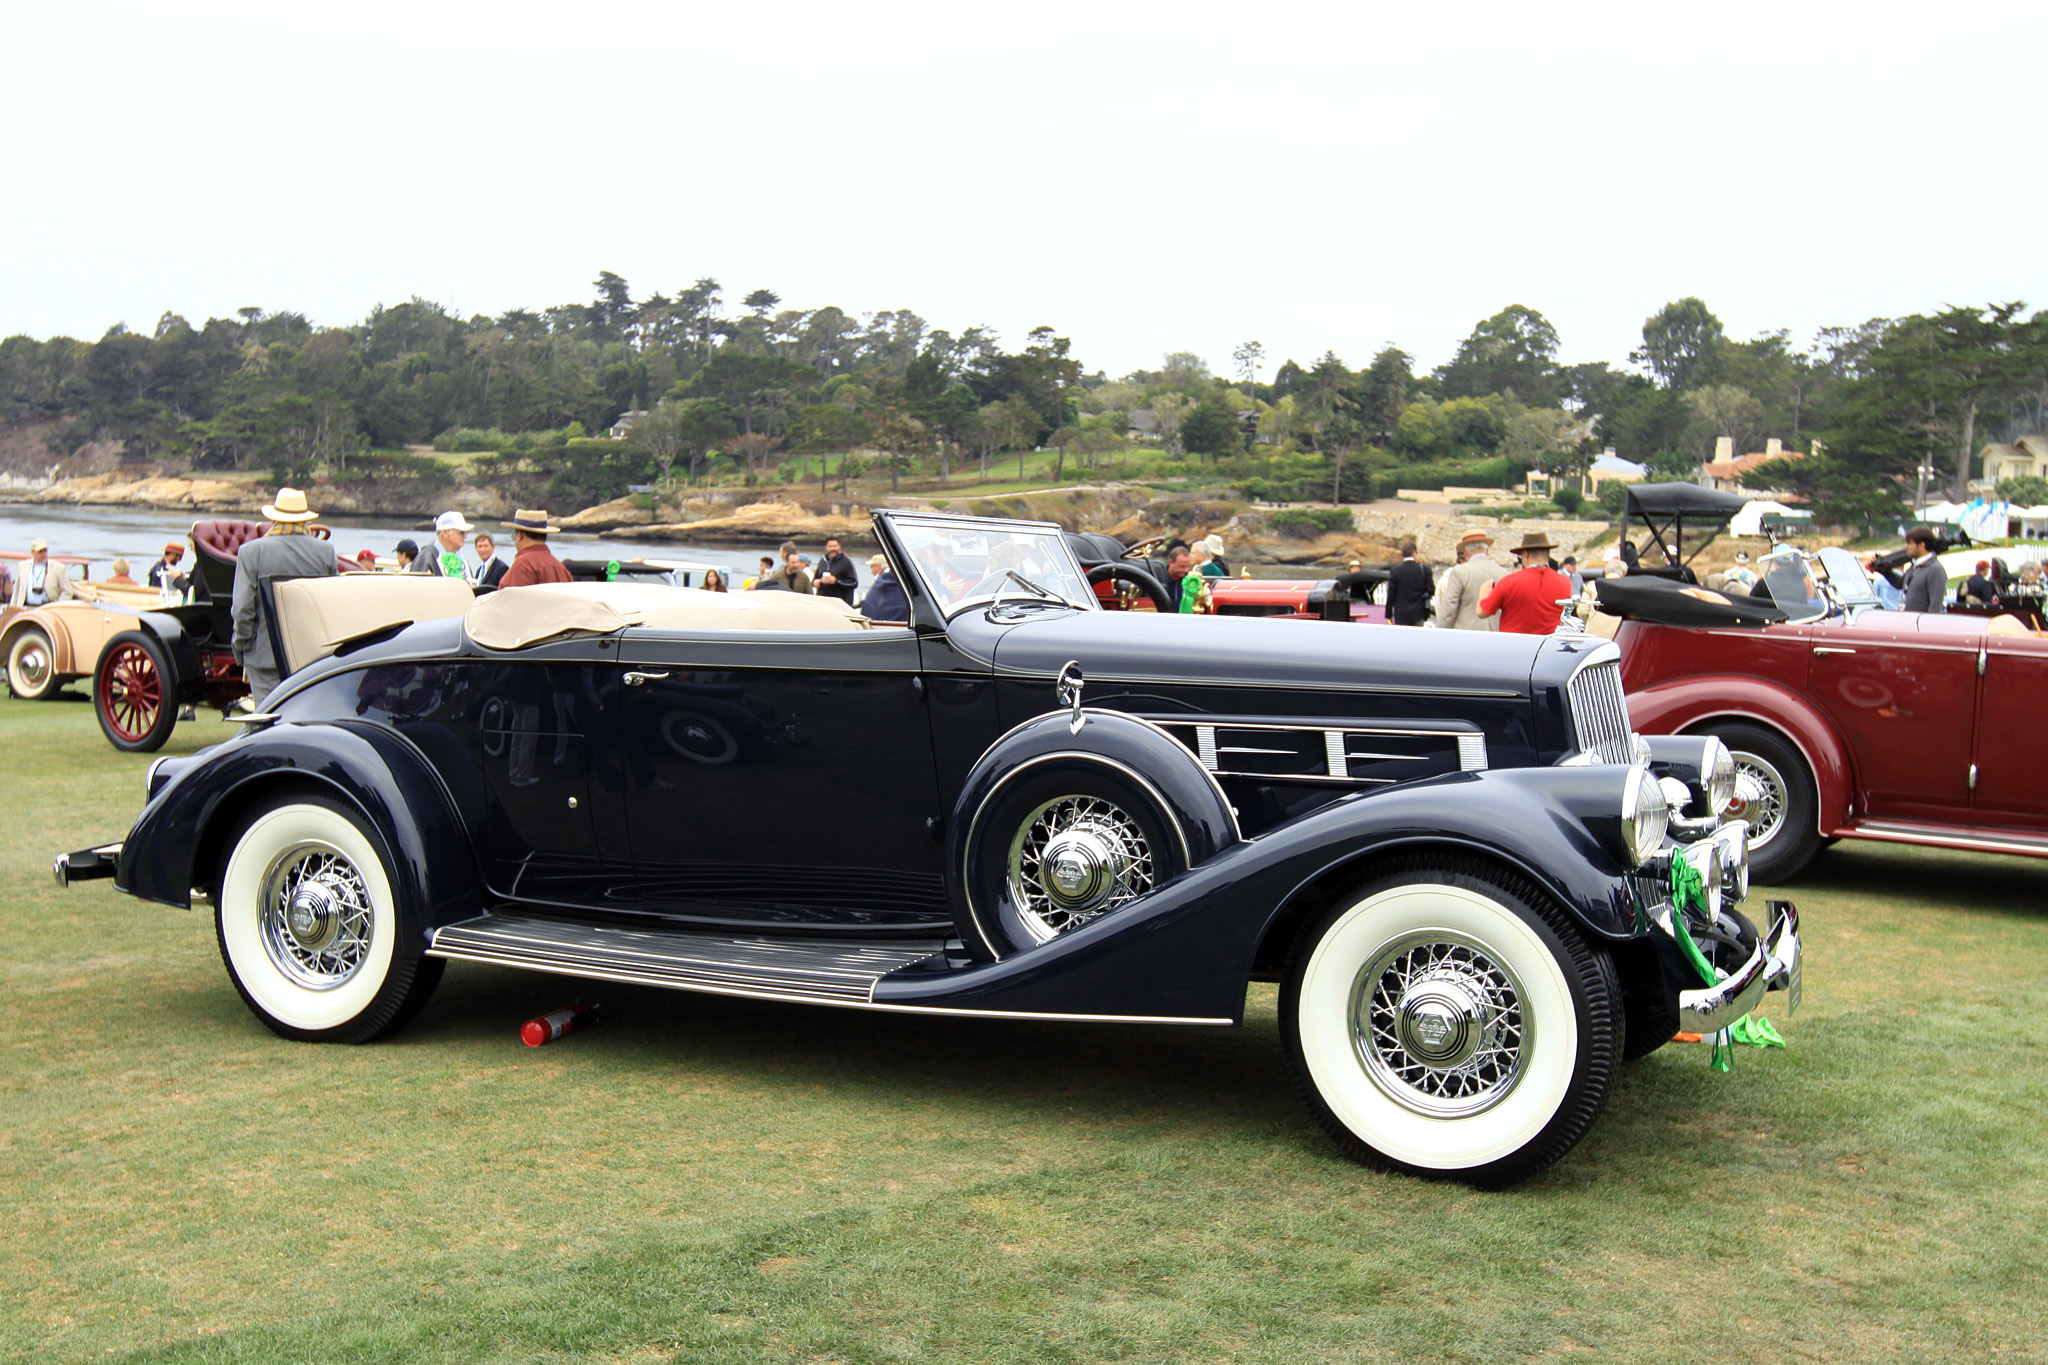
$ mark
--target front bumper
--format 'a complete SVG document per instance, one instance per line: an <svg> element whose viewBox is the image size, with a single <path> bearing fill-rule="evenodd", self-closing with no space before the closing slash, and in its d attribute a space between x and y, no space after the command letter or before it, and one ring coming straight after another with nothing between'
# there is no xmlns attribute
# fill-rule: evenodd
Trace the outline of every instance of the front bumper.
<svg viewBox="0 0 2048 1365"><path fill-rule="evenodd" d="M1785 991L1785 1012L1795 1012L1801 1001L1802 951L1798 933L1799 923L1797 908L1790 900L1767 900L1771 930L1758 936L1756 946L1747 959L1715 984L1679 992L1679 1031L1710 1035L1732 1025L1756 1007L1768 992ZM1652 909L1648 917L1657 930L1675 943L1678 932L1673 909L1667 902Z"/></svg>
<svg viewBox="0 0 2048 1365"><path fill-rule="evenodd" d="M82 850L61 854L54 860L53 871L57 885L67 887L74 882L110 878L115 875L117 861L123 847L123 842L116 842Z"/></svg>

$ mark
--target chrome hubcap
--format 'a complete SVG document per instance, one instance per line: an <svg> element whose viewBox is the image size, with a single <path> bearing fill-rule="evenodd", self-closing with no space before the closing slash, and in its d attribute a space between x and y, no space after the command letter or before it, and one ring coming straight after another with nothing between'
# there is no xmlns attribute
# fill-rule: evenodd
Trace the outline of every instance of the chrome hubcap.
<svg viewBox="0 0 2048 1365"><path fill-rule="evenodd" d="M22 679L29 689L40 688L49 679L51 667L50 656L40 644L33 644L16 655L17 666Z"/></svg>
<svg viewBox="0 0 2048 1365"><path fill-rule="evenodd" d="M1784 819L1787 801L1785 781L1774 766L1754 754L1738 753L1734 755L1736 769L1735 794L1725 814L1748 822L1748 847L1752 852L1762 847L1776 834Z"/></svg>
<svg viewBox="0 0 2048 1365"><path fill-rule="evenodd" d="M1024 823L1010 854L1008 882L1025 928L1037 942L1044 942L1152 889L1155 868L1148 842L1130 815L1105 799L1070 795L1040 806Z"/></svg>
<svg viewBox="0 0 2048 1365"><path fill-rule="evenodd" d="M1381 948L1359 973L1352 992L1352 1035L1365 1070L1382 1092L1408 1109L1433 1118L1463 1117L1486 1110L1508 1096L1521 1076L1531 1041L1531 1025L1521 1005L1522 989L1518 979L1477 941L1445 929L1405 936Z"/></svg>
<svg viewBox="0 0 2048 1365"><path fill-rule="evenodd" d="M360 872L344 854L328 844L308 843L294 846L275 860L264 878L259 928L264 950L274 966L292 982L309 990L328 990L345 983L360 969L371 948L373 928L369 891Z"/></svg>

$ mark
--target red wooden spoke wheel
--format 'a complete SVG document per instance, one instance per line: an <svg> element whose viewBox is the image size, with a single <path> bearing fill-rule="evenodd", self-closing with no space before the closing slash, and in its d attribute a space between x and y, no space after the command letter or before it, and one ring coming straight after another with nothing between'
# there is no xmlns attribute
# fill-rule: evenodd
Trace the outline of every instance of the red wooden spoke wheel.
<svg viewBox="0 0 2048 1365"><path fill-rule="evenodd" d="M154 635L141 631L124 631L113 637L102 652L95 674L94 703L100 725L110 743L119 750L135 752L155 751L165 743L175 723L174 685L166 650Z"/></svg>

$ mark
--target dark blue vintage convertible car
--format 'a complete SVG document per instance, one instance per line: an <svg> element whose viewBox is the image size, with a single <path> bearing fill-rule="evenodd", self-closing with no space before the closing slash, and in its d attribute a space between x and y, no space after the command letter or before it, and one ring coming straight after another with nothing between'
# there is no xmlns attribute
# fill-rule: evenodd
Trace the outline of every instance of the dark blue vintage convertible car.
<svg viewBox="0 0 2048 1365"><path fill-rule="evenodd" d="M260 1020L288 1038L356 1043L391 1033L425 1004L449 959L812 1005L1057 1020L1224 1025L1241 1023L1248 981L1278 980L1285 1050L1313 1115L1348 1155L1367 1162L1496 1185L1547 1167L1588 1131L1622 1063L1686 1030L1719 1031L1800 977L1796 911L1777 901L1763 933L1736 909L1747 890L1744 827L1720 822L1735 780L1727 751L1713 738L1643 740L1630 732L1614 646L1589 636L1526 637L1102 611L1069 544L1052 526L882 511L876 529L908 592L910 625L873 627L826 598L582 583L416 602L389 586L369 609L340 578L279 586L280 655L294 670L237 739L151 768L148 803L125 842L58 858L60 881L111 875L120 891L175 906L211 904L228 973ZM828 793L858 818L792 820Z"/></svg>

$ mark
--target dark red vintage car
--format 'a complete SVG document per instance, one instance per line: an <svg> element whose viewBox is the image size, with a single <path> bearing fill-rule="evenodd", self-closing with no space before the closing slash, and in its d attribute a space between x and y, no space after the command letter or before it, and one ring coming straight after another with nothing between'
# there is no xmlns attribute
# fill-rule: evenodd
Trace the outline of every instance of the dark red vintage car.
<svg viewBox="0 0 2048 1365"><path fill-rule="evenodd" d="M1598 583L1600 611L1623 618L1615 629L1632 725L1646 733L1714 734L1724 739L1739 765L1735 814L1749 821L1752 875L1767 884L1792 877L1835 838L1856 838L2048 857L2048 733L2039 713L2048 692L2048 639L1986 617L1882 610L1867 575L1849 552L1831 548L1811 557L1790 553L1765 561L1770 601L1735 598L1688 585L1629 577Z"/></svg>

